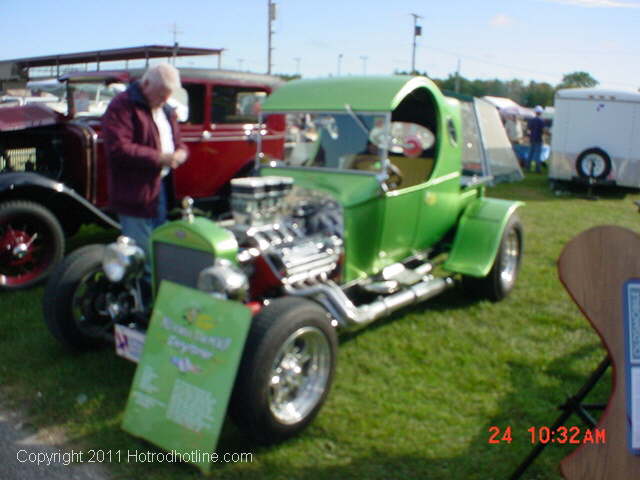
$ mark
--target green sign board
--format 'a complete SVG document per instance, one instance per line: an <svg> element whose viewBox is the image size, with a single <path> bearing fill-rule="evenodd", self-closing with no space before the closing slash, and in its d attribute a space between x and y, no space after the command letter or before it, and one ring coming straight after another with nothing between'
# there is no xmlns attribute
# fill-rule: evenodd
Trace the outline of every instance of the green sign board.
<svg viewBox="0 0 640 480"><path fill-rule="evenodd" d="M251 311L241 303L218 299L199 291L165 281L161 285L145 341L143 352L134 377L121 428L134 435L143 438L167 450L177 459L194 463L205 473L210 472L210 462L215 450L251 320Z"/></svg>

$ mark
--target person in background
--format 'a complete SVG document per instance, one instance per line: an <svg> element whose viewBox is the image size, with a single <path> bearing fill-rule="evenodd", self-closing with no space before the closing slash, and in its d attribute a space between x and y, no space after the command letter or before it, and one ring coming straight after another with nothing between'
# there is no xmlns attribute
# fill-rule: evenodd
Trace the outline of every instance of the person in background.
<svg viewBox="0 0 640 480"><path fill-rule="evenodd" d="M517 114L507 114L505 120L504 125L505 131L512 147L513 151L521 166L523 165L523 159L519 150L523 137L523 131L522 124Z"/></svg>
<svg viewBox="0 0 640 480"><path fill-rule="evenodd" d="M515 114L508 114L505 123L505 129L508 138L512 144L516 144L522 142L523 132L522 125L517 115Z"/></svg>
<svg viewBox="0 0 640 480"><path fill-rule="evenodd" d="M145 296L150 296L150 271L149 240L152 230L166 221L168 208L173 204L173 170L186 161L189 152L181 139L175 111L166 103L172 93L181 88L178 70L170 64L162 63L149 68L139 81L134 82L125 90L112 99L102 120L107 172L109 206L118 216L123 235L130 237L145 251L147 260L143 285Z"/></svg>
<svg viewBox="0 0 640 480"><path fill-rule="evenodd" d="M535 160L536 169L536 173L542 173L542 154L543 136L545 125L541 115L544 109L539 105L534 108L535 117L529 120L528 125L528 130L530 142L529 152L525 164L525 171L530 172L531 162Z"/></svg>

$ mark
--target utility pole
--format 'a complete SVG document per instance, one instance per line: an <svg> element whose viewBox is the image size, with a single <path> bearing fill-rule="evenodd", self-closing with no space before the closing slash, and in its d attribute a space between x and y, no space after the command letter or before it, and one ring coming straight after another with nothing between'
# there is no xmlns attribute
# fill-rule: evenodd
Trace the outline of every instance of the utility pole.
<svg viewBox="0 0 640 480"><path fill-rule="evenodd" d="M338 56L337 61L337 76L340 76L341 70L341 63L343 56L343 55L341 52Z"/></svg>
<svg viewBox="0 0 640 480"><path fill-rule="evenodd" d="M363 62L363 75L366 75L366 65L368 57L369 56L360 56L360 58Z"/></svg>
<svg viewBox="0 0 640 480"><path fill-rule="evenodd" d="M242 71L242 65L244 61L244 59L240 58L238 60L239 67L239 71Z"/></svg>
<svg viewBox="0 0 640 480"><path fill-rule="evenodd" d="M273 51L272 42L272 34L274 33L272 29L272 23L276 18L276 4L272 0L268 0L268 66L267 73L271 75L272 67L272 49Z"/></svg>
<svg viewBox="0 0 640 480"><path fill-rule="evenodd" d="M172 26L172 30L171 31L173 35L173 65L175 65L176 61L178 46L177 35L183 33L182 31L178 30L176 22L174 22Z"/></svg>
<svg viewBox="0 0 640 480"><path fill-rule="evenodd" d="M413 29L413 37L412 54L411 73L414 74L416 73L415 64L416 40L416 36L421 36L421 26L417 25L417 19L424 18L423 17L414 13L410 13L413 17L414 22Z"/></svg>
<svg viewBox="0 0 640 480"><path fill-rule="evenodd" d="M458 59L457 66L455 81L455 87L454 89L456 93L459 93L460 89L460 59Z"/></svg>
<svg viewBox="0 0 640 480"><path fill-rule="evenodd" d="M296 63L296 76L300 76L300 66L301 58L299 57L294 57L293 59Z"/></svg>

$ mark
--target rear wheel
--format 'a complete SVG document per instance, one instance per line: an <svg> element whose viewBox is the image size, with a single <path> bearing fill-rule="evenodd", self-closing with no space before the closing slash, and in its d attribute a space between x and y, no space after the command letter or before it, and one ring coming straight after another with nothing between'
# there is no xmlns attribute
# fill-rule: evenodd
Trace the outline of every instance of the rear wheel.
<svg viewBox="0 0 640 480"><path fill-rule="evenodd" d="M30 287L45 279L55 266L63 257L65 240L63 231L56 217L46 208L37 203L29 201L10 201L0 205L0 287L9 290L15 290Z"/></svg>
<svg viewBox="0 0 640 480"><path fill-rule="evenodd" d="M133 298L121 284L109 282L102 269L102 260L105 247L101 245L90 245L77 250L63 260L55 270L46 285L43 300L44 320L54 337L68 348L80 350L103 344L111 337L115 319L129 312L133 304Z"/></svg>
<svg viewBox="0 0 640 480"><path fill-rule="evenodd" d="M254 317L237 377L230 409L234 421L250 436L259 442L268 444L278 442L295 435L304 429L318 413L328 394L333 377L337 358L337 335L330 323L326 313L320 306L306 299L286 297L274 301Z"/></svg>
<svg viewBox="0 0 640 480"><path fill-rule="evenodd" d="M508 295L515 285L520 266L523 249L523 228L518 216L514 213L508 221L503 233L498 251L489 274L485 277L480 278L470 277L463 277L463 282L466 289L474 295L490 299L492 301L500 301Z"/></svg>

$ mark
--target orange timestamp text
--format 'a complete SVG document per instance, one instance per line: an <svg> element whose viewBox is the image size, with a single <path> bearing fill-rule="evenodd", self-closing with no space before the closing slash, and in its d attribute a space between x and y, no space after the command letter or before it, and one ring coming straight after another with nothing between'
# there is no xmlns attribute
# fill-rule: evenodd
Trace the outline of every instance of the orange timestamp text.
<svg viewBox="0 0 640 480"><path fill-rule="evenodd" d="M576 445L589 444L606 444L606 429L596 428L583 428L576 426L560 426L553 428L546 426L532 426L527 429L529 442L534 445L538 443L545 444L553 443L562 444ZM488 430L489 433L488 444L511 444L513 440L512 426L501 427L495 426L490 426Z"/></svg>

